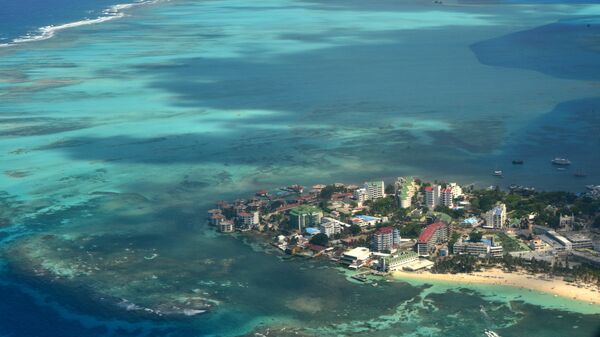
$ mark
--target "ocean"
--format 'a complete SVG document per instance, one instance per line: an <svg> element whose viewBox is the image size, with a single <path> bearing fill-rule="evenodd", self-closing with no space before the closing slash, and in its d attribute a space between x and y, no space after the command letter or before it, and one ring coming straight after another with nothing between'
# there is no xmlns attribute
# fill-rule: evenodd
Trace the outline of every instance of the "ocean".
<svg viewBox="0 0 600 337"><path fill-rule="evenodd" d="M274 189L296 183L359 182L408 175L481 186L520 184L546 190L584 191L587 184L600 184L599 100L597 87L600 71L598 41L600 8L597 4L550 1L412 1L268 0L253 3L241 0L175 0L131 5L107 1L3 2L0 8L0 169L0 336L237 336L284 326L301 335L334 336L482 336L485 328L504 336L596 336L599 330L600 307L525 290L500 287L394 282L373 285L353 283L338 266L316 261L289 260L252 238L219 236L205 225L206 212L217 201L249 196L261 188ZM549 161L558 155L574 162L568 170L556 170ZM178 313L156 318L145 309ZM491 175L498 169L505 171L502 180ZM512 166L513 159L524 159L525 165ZM588 174L583 178L573 177L579 171Z"/></svg>

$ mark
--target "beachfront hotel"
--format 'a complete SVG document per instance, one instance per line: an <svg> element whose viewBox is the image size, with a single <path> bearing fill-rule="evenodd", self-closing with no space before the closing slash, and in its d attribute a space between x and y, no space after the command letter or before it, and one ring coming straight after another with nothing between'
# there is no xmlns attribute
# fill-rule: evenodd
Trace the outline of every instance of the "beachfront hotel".
<svg viewBox="0 0 600 337"><path fill-rule="evenodd" d="M418 256L429 256L430 252L432 251L436 244L446 242L450 234L450 226L442 222L438 222L429 225L424 229L417 240L416 248Z"/></svg>
<svg viewBox="0 0 600 337"><path fill-rule="evenodd" d="M415 262L419 260L417 253L410 251L403 251L395 255L389 256L382 256L379 258L377 267L380 271L384 272L388 272L402 269L403 267Z"/></svg>
<svg viewBox="0 0 600 337"><path fill-rule="evenodd" d="M372 250L379 252L383 252L385 251L390 252L398 248L401 239L399 230L397 228L389 227L382 227L375 232L372 239Z"/></svg>
<svg viewBox="0 0 600 337"><path fill-rule="evenodd" d="M453 246L453 254L465 254L480 257L502 257L504 252L502 246L493 244L493 240L483 240L480 242L476 242L460 241L456 242Z"/></svg>

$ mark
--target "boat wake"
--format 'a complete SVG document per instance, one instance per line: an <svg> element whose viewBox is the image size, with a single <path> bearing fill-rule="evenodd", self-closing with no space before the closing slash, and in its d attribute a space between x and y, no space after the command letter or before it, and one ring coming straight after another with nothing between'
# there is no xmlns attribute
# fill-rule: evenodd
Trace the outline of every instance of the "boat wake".
<svg viewBox="0 0 600 337"><path fill-rule="evenodd" d="M12 46L19 44L45 40L49 39L55 36L57 32L67 29L83 26L96 24L122 18L126 16L125 10L140 6L158 3L159 2L170 1L168 0L139 0L132 3L112 5L103 11L101 16L93 19L85 19L60 25L50 25L38 28L37 32L13 39L10 43L0 43L0 48Z"/></svg>

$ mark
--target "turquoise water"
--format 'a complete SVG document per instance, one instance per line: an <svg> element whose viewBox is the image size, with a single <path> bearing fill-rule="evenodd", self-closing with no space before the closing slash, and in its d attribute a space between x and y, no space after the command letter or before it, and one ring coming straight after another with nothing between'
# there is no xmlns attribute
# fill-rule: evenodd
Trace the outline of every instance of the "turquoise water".
<svg viewBox="0 0 600 337"><path fill-rule="evenodd" d="M598 311L570 303L557 307L555 297L524 293L512 301L492 296L498 289L463 291L423 292L423 286L388 282L379 287L351 283L337 270L306 261L284 262L273 252L265 254L260 244L244 245L238 240L215 235L204 226L205 211L217 200L236 198L261 188L335 181L356 182L375 177L410 175L484 185L520 183L547 189L583 190L583 185L600 182L597 129L597 45L594 25L587 26L600 12L594 4L534 4L436 5L426 2L296 1L199 1L181 0L135 8L123 19L61 31L49 40L0 49L0 190L3 250L6 263L4 293L17 294L14 302L31 303L18 310L19 325L0 320L0 332L18 336L37 335L27 323L29 312L51 312L48 325L63 327L64 331L43 329L52 335L137 335L241 335L267 325L301 327L304 334L482 336L483 329L492 328L504 336L592 336L598 327ZM210 307L208 312L197 316L156 319L115 305L124 299L143 308ZM573 162L572 170L584 170L589 177L575 180L570 172L555 171L548 162L555 156L568 156ZM488 320L478 316L480 305L491 306L497 315ZM577 324L557 326L542 324L558 317ZM506 178L498 182L489 173L503 168ZM510 167L511 159L525 159L524 167ZM47 296L57 305L43 304ZM457 303L466 309L458 313Z"/></svg>

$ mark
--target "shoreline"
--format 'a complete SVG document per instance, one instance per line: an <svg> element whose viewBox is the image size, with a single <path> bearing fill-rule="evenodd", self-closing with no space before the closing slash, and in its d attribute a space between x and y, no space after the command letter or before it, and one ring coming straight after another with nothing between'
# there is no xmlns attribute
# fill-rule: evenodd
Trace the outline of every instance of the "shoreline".
<svg viewBox="0 0 600 337"><path fill-rule="evenodd" d="M38 27L35 31L12 39L6 43L0 43L0 48L5 48L17 46L22 44L47 40L52 38L59 32L63 30L84 26L97 24L123 18L129 15L125 12L128 10L136 7L156 4L162 2L166 2L171 0L134 0L129 3L123 3L112 5L104 9L98 17L94 18L84 18L80 20L61 24L54 24Z"/></svg>
<svg viewBox="0 0 600 337"><path fill-rule="evenodd" d="M565 282L561 277L552 277L542 274L528 274L521 271L510 273L505 272L497 267L480 272L475 272L467 274L436 274L429 271L414 272L396 271L392 272L391 276L399 280L409 279L421 281L432 281L455 282L459 284L468 284L506 286L526 290L531 290L582 302L589 304L600 305L600 287L595 285Z"/></svg>

